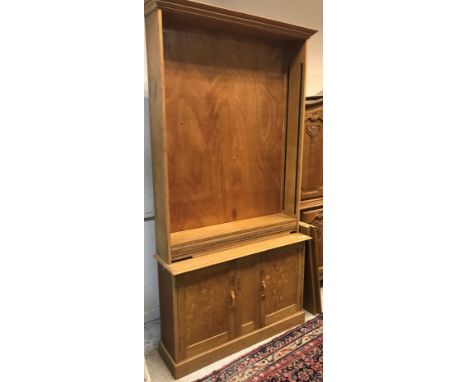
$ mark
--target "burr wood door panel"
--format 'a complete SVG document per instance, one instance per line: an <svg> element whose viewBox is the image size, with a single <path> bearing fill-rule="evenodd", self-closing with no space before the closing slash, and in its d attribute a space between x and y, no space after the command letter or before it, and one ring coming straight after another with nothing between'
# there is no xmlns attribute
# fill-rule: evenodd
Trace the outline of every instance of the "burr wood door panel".
<svg viewBox="0 0 468 382"><path fill-rule="evenodd" d="M320 104L320 106L307 111L305 116L304 127L303 163L302 185L301 194L301 199L306 200L321 197L323 196L323 108Z"/></svg>
<svg viewBox="0 0 468 382"><path fill-rule="evenodd" d="M323 267L323 209L318 209L314 210L310 210L302 212L301 220L315 227L317 234L317 255L319 268Z"/></svg>
<svg viewBox="0 0 468 382"><path fill-rule="evenodd" d="M235 337L235 318L237 297L235 262L229 262L181 275L177 280L178 286L179 352L180 359L188 358L194 355L223 344Z"/></svg>
<svg viewBox="0 0 468 382"><path fill-rule="evenodd" d="M304 244L280 248L271 251L260 259L260 287L261 291L260 316L261 325L266 326L289 316L301 310L302 305L303 268L304 266Z"/></svg>

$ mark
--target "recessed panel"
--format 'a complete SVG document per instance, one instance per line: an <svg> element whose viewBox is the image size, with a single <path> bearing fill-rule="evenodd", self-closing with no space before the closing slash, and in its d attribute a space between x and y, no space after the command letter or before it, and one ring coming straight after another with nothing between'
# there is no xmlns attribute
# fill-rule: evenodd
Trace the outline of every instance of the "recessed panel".
<svg viewBox="0 0 468 382"><path fill-rule="evenodd" d="M249 39L245 37L192 28L183 29L164 29L165 98L169 194L170 230L174 232L276 213L281 211L281 190L283 162L286 93L286 69L284 47L277 42Z"/></svg>

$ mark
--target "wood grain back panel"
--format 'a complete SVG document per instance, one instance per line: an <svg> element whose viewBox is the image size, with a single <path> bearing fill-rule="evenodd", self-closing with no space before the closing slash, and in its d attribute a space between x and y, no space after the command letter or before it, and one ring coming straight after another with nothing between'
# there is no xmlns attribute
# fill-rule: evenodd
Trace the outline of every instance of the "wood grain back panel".
<svg viewBox="0 0 468 382"><path fill-rule="evenodd" d="M166 118L169 192L170 230L174 232L280 212L285 118L286 80L286 63L283 46L265 41L248 39L240 36L211 32L195 28L175 29L164 28Z"/></svg>

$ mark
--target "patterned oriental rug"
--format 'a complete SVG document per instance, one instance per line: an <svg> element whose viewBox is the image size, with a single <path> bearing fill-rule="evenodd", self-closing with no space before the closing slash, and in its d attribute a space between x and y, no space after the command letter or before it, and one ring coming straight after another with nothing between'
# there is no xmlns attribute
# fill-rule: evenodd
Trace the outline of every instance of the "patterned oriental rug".
<svg viewBox="0 0 468 382"><path fill-rule="evenodd" d="M194 382L284 382L295 381L322 382L323 378L323 315L321 314L316 317L265 344L205 377Z"/></svg>

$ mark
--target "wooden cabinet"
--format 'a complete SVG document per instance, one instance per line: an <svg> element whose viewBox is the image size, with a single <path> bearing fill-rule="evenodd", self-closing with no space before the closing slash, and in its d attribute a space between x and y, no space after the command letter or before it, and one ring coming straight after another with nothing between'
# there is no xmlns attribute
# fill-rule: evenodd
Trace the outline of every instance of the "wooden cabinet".
<svg viewBox="0 0 468 382"><path fill-rule="evenodd" d="M306 41L317 31L186 0L146 0L145 16L152 153L156 236L161 318L161 334L160 353L174 376L179 377L240 349L303 322L302 295L305 244L311 237L299 232L301 193L301 155L303 135Z"/></svg>
<svg viewBox="0 0 468 382"><path fill-rule="evenodd" d="M303 278L304 245L300 244L272 250L267 252L187 273L176 278L179 331L180 358L188 358L212 348L228 343L232 339L248 334L259 328L270 325L289 317L302 310L302 283L297 281Z"/></svg>
<svg viewBox="0 0 468 382"><path fill-rule="evenodd" d="M303 321L304 315L302 308L302 289L304 269L304 258L305 242L310 238L301 234L292 235L298 242L256 253L249 254L250 246L244 246L246 256L206 267L202 264L192 264L196 269L189 271L184 264L183 268L177 264L159 267L161 291L166 295L172 295L174 298L161 298L161 310L166 313L163 317L167 338L163 337L160 346L161 353L176 377L184 375L206 364L265 338L282 329L290 327ZM166 317L170 322L165 322Z"/></svg>
<svg viewBox="0 0 468 382"><path fill-rule="evenodd" d="M317 241L316 245L314 244L312 253L317 259L319 266L320 276L323 280L323 97L307 97L306 102L306 110L304 120L303 140L304 144L303 150L302 165L301 202L301 221L309 224L313 226L317 235ZM310 287L306 285L305 288Z"/></svg>

